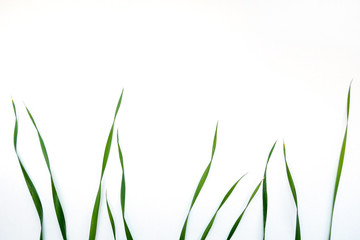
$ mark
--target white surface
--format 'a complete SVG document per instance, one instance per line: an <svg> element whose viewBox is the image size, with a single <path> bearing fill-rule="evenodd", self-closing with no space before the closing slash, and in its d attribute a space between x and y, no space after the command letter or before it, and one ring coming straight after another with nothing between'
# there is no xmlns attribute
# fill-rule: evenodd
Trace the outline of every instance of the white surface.
<svg viewBox="0 0 360 240"><path fill-rule="evenodd" d="M17 104L19 119L19 149L25 165L39 192L44 207L46 239L61 239L52 203L49 178L35 131L24 109L23 100L32 112L46 144L54 176L65 212L69 239L88 239L90 219L99 180L104 148L118 98L123 87L125 92L117 121L126 169L127 191L126 207L128 223L135 239L177 239L199 179L210 159L212 140L217 119L219 120L218 143L212 168L207 181L190 216L187 239L198 239L227 190L244 172L249 172L219 213L208 239L224 239L262 175L268 153L274 141L279 140L268 168L269 206L266 239L293 239L295 227L295 209L286 176L281 146L282 138L286 140L288 160L297 189L303 239L327 239L331 202L337 166L346 120L346 100L348 85L354 78L347 150L334 216L333 239L356 239L360 234L357 224L360 211L359 202L360 116L360 30L358 26L360 5L357 1L145 1L37 1L0 0L0 7L0 204L0 239L38 239L40 228L38 218L15 155L12 143L14 120L11 103L12 96ZM114 141L104 181L114 213L119 237L124 237L120 214L119 194L121 170ZM262 216L261 199L258 193L234 235L242 239L262 239ZM112 239L112 233L103 201L100 210L97 239Z"/></svg>

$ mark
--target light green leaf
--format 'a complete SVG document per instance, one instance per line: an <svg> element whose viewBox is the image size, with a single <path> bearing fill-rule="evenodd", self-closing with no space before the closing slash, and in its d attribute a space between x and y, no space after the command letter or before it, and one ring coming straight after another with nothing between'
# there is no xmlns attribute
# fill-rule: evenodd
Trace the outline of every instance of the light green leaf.
<svg viewBox="0 0 360 240"><path fill-rule="evenodd" d="M181 240L185 240L186 234L186 229L189 216L191 210L202 188L206 180L209 173L210 168L212 163L213 157L216 149L217 135L218 123L217 123L214 137L213 142L211 159L202 176L198 184L191 203L190 208L187 215L182 229L181 234L179 239Z"/></svg>

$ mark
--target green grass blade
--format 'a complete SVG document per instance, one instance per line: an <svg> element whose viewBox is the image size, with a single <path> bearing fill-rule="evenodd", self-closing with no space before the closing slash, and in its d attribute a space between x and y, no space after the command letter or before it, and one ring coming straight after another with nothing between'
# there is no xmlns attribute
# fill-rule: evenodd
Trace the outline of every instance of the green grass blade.
<svg viewBox="0 0 360 240"><path fill-rule="evenodd" d="M40 144L45 161L50 175L52 192L54 206L58 222L61 232L63 239L65 240L67 239L66 228L66 223L64 214L55 186L50 165L49 159L45 145L45 144L36 124L34 119L28 108L26 106L26 109L31 120L37 132Z"/></svg>
<svg viewBox="0 0 360 240"><path fill-rule="evenodd" d="M116 231L114 222L113 215L110 208L108 201L107 194L106 195L106 202L108 214L111 225L114 238L116 240Z"/></svg>
<svg viewBox="0 0 360 240"><path fill-rule="evenodd" d="M39 217L41 227L40 234L40 240L44 239L43 238L43 211L42 204L40 200L39 196L35 187L25 168L22 163L22 162L18 153L17 146L18 126L18 121L17 117L16 108L14 102L12 101L13 108L15 116L14 138L14 147L23 175L30 194L31 196L36 209Z"/></svg>
<svg viewBox="0 0 360 240"><path fill-rule="evenodd" d="M259 189L262 182L261 180L260 182L254 190L246 206L242 212L233 225L228 235L227 240L230 240L233 235L235 232L245 212L252 200L256 194L258 190Z"/></svg>
<svg viewBox="0 0 360 240"><path fill-rule="evenodd" d="M95 201L92 214L91 223L90 231L89 235L89 239L95 239L96 235L97 226L98 218L99 209L100 205L101 195L101 184L100 182L99 186Z"/></svg>
<svg viewBox="0 0 360 240"><path fill-rule="evenodd" d="M224 197L221 203L211 219L202 235L201 240L207 239L206 238L209 232L210 231L213 224L216 216L218 212L229 197L238 183L246 174L245 174L240 178L238 179L228 191Z"/></svg>
<svg viewBox="0 0 360 240"><path fill-rule="evenodd" d="M301 234L299 217L298 210L297 196L295 187L293 179L289 168L287 163L286 156L286 152L285 143L283 143L283 149L284 157L286 168L287 175L290 188L292 193L296 208L297 213L296 216L296 227L295 236L295 240L301 240Z"/></svg>
<svg viewBox="0 0 360 240"><path fill-rule="evenodd" d="M332 227L333 218L335 203L337 195L337 193L340 181L345 154L347 140L348 124L349 115L350 105L350 100L351 86L351 82L348 90L347 105L347 116L346 127L344 136L341 149L338 165L337 173L336 178L334 192L332 204L331 215L330 223L329 236L329 240L331 239Z"/></svg>
<svg viewBox="0 0 360 240"><path fill-rule="evenodd" d="M185 240L186 233L186 229L189 216L191 210L201 190L207 178L212 162L215 151L216 150L217 136L218 123L217 123L213 141L212 152L211 159L200 180L198 184L191 203L189 210L182 229L179 240Z"/></svg>
<svg viewBox="0 0 360 240"><path fill-rule="evenodd" d="M123 89L120 96L115 112L114 118L112 124L107 140L106 144L103 158L101 174L99 186L97 195L95 201L92 213L91 221L90 225L89 240L95 240L96 236L98 217L99 210L101 198L101 186L103 177L107 163L111 147L113 134L115 120L119 109L121 104L124 89Z"/></svg>
<svg viewBox="0 0 360 240"><path fill-rule="evenodd" d="M133 240L133 238L130 231L127 223L125 217L125 205L126 191L125 176L123 160L123 157L119 142L119 138L118 131L117 132L117 142L119 157L122 169L121 190L120 188L120 198L121 202L122 216L124 224L125 232L127 240Z"/></svg>
<svg viewBox="0 0 360 240"><path fill-rule="evenodd" d="M267 191L267 181L266 174L269 161L276 144L276 142L275 142L272 147L269 153L264 173L263 186L262 190L263 204L263 239L265 239L265 234L267 215L268 200Z"/></svg>

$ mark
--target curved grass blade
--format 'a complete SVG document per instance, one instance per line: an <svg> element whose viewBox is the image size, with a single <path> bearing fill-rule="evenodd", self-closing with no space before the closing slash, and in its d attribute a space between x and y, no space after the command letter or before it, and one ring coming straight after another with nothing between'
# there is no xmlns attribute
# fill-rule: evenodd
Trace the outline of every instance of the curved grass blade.
<svg viewBox="0 0 360 240"><path fill-rule="evenodd" d="M333 218L335 203L341 175L343 165L344 161L346 146L347 138L348 126L349 112L350 108L350 104L351 82L348 90L347 105L347 114L346 127L344 136L341 149L338 166L335 184L333 199L331 213L330 225L329 234L329 240L331 239L332 227Z"/></svg>
<svg viewBox="0 0 360 240"><path fill-rule="evenodd" d="M189 216L191 210L201 190L206 180L209 173L210 168L212 163L213 157L216 149L217 135L218 123L217 123L214 137L213 142L211 159L202 176L199 182L193 197L190 207L183 226L179 240L185 240L186 233L186 229Z"/></svg>
<svg viewBox="0 0 360 240"><path fill-rule="evenodd" d="M120 193L121 207L122 211L122 215L125 231L126 236L127 240L133 240L133 238L130 231L127 223L125 217L125 200L126 192L125 175L124 170L123 157L119 142L119 138L118 131L117 132L117 142L119 157L122 169L122 176Z"/></svg>
<svg viewBox="0 0 360 240"><path fill-rule="evenodd" d="M17 117L16 108L13 100L12 99L12 103L15 116L14 138L14 147L23 175L30 194L31 196L36 209L39 217L41 227L40 234L40 240L44 239L43 238L43 211L42 204L36 189L27 172L25 168L22 163L22 162L18 153L17 146L18 125L18 121Z"/></svg>
<svg viewBox="0 0 360 240"><path fill-rule="evenodd" d="M296 227L295 236L295 240L301 240L301 234L299 217L298 212L297 196L295 187L293 179L289 168L287 162L286 158L286 154L285 143L283 143L283 149L284 157L286 168L287 175L289 184L293 197L296 207L296 212L297 210L296 217Z"/></svg>
<svg viewBox="0 0 360 240"><path fill-rule="evenodd" d="M223 205L227 200L228 198L231 194L238 183L246 174L245 174L239 179L238 179L228 191L224 197L222 201L212 218L208 224L203 234L202 235L201 240L205 240L209 232L210 231L215 219L218 212Z"/></svg>
<svg viewBox="0 0 360 240"><path fill-rule="evenodd" d="M269 161L275 146L277 141L276 140L272 147L268 156L268 157L264 173L263 184L262 192L263 202L263 239L265 239L265 234L267 215L268 200L267 191L267 181L266 174Z"/></svg>
<svg viewBox="0 0 360 240"><path fill-rule="evenodd" d="M92 213L89 236L89 240L94 240L96 237L97 226L99 209L100 205L101 197L101 186L103 177L107 163L111 147L113 132L115 120L119 109L121 104L124 89L123 89L120 96L115 112L114 118L112 124L108 137L105 148L103 159L101 175L99 183L98 192L95 201Z"/></svg>
<svg viewBox="0 0 360 240"><path fill-rule="evenodd" d="M238 218L233 225L233 226L230 231L228 235L227 240L230 240L234 233L235 233L236 229L238 226L246 210L259 189L262 182L261 180L260 182L256 187L253 192L246 206Z"/></svg>
<svg viewBox="0 0 360 240"><path fill-rule="evenodd" d="M40 144L45 161L50 175L53 200L53 202L58 222L61 232L63 239L65 240L67 239L66 228L66 224L63 210L56 190L51 170L50 165L49 159L43 138L41 136L34 119L30 112L28 108L26 106L26 109L31 120L37 132Z"/></svg>
<svg viewBox="0 0 360 240"><path fill-rule="evenodd" d="M114 238L116 240L116 231L114 222L113 215L112 213L108 202L107 193L106 194L106 201L108 214L111 225Z"/></svg>

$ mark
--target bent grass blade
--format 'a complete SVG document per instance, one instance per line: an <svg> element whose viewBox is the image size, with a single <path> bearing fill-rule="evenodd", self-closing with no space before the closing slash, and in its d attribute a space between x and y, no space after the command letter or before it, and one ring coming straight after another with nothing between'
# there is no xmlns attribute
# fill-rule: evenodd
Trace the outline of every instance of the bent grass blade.
<svg viewBox="0 0 360 240"><path fill-rule="evenodd" d="M61 232L63 239L65 240L67 239L66 226L65 218L64 214L58 195L54 182L50 165L49 159L45 145L45 144L36 124L35 121L28 108L26 107L27 112L37 132L40 144L45 161L50 175L52 192L53 202L58 222Z"/></svg>
<svg viewBox="0 0 360 240"><path fill-rule="evenodd" d="M342 144L340 155L339 159L337 172L335 184L334 193L333 197L331 213L330 226L328 238L329 240L331 239L332 227L334 210L336 198L342 171L342 169L344 161L346 146L347 140L348 124L350 105L350 100L351 86L352 82L351 82L348 90L347 103L347 112L346 127Z"/></svg>
<svg viewBox="0 0 360 240"><path fill-rule="evenodd" d="M285 143L283 143L283 149L284 157L286 168L287 176L290 188L292 193L296 208L296 225L295 236L295 240L301 240L301 234L299 217L298 210L297 196L295 187L293 179L289 168L287 162L286 158L286 154Z"/></svg>
<svg viewBox="0 0 360 240"><path fill-rule="evenodd" d="M107 195L107 191L106 194L106 203L107 207L108 215L111 225L114 238L116 240L116 232L114 220L112 212L109 205Z"/></svg>
<svg viewBox="0 0 360 240"><path fill-rule="evenodd" d="M267 181L266 174L269 161L273 151L277 142L276 140L272 147L268 156L264 173L263 184L262 192L263 202L263 239L265 239L265 234L267 215L268 200L267 191Z"/></svg>
<svg viewBox="0 0 360 240"><path fill-rule="evenodd" d="M100 205L101 197L101 189L102 181L105 170L107 163L111 147L113 133L115 120L119 109L121 104L124 89L123 89L120 96L115 112L114 118L112 124L108 137L105 148L103 159L101 175L99 183L98 192L95 201L92 213L89 236L89 240L94 240L96 237L97 226L99 209Z"/></svg>
<svg viewBox="0 0 360 240"><path fill-rule="evenodd" d="M30 194L31 196L36 209L39 217L41 230L40 231L40 240L44 239L43 238L43 211L42 204L40 200L39 196L35 187L25 168L22 163L22 162L18 153L17 146L18 126L18 121L17 117L16 108L13 100L12 99L12 103L15 116L14 138L14 147L23 175Z"/></svg>
<svg viewBox="0 0 360 240"><path fill-rule="evenodd" d="M179 239L181 240L185 240L186 233L186 229L189 216L191 210L201 190L206 180L209 173L210 168L212 163L213 157L216 149L217 135L218 123L217 123L213 141L212 152L211 159L202 176L198 184L191 203L190 207L183 226L182 229L181 234Z"/></svg>
<svg viewBox="0 0 360 240"><path fill-rule="evenodd" d="M235 232L245 212L252 200L256 194L258 190L259 189L262 182L261 180L260 182L256 187L253 192L246 206L242 212L233 225L228 235L227 240L230 240L233 235Z"/></svg>
<svg viewBox="0 0 360 240"><path fill-rule="evenodd" d="M133 240L133 238L130 231L127 223L125 217L125 202L126 192L125 175L124 170L123 157L119 142L119 138L118 131L117 132L117 142L119 157L121 165L122 171L121 187L120 192L120 197L121 203L122 215L125 231L126 236L127 240Z"/></svg>
<svg viewBox="0 0 360 240"><path fill-rule="evenodd" d="M210 231L215 219L218 212L221 208L223 205L227 200L235 188L236 186L239 182L246 174L239 178L228 191L224 197L221 203L210 221L207 226L203 234L202 235L201 240L205 240L209 232Z"/></svg>

